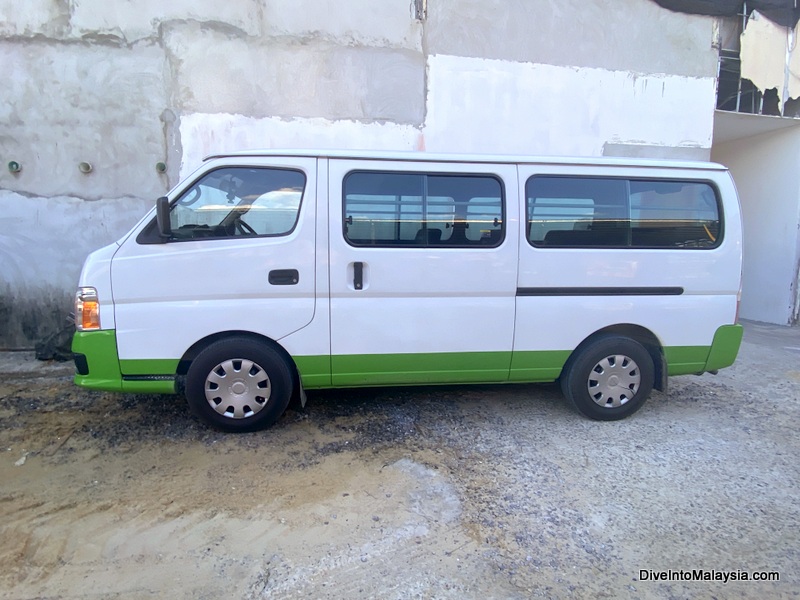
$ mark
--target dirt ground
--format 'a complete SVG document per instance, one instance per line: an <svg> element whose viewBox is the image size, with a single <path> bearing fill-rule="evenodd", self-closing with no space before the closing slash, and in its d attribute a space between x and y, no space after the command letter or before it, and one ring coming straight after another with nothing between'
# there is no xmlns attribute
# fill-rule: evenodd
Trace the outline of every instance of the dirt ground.
<svg viewBox="0 0 800 600"><path fill-rule="evenodd" d="M71 385L72 365L39 363L24 353L0 353L0 598L56 598L355 598L800 598L800 437L800 330L748 323L739 362L719 374L673 378L668 394L656 393L640 412L623 422L597 423L582 418L567 406L554 385L400 388L313 393L304 412L290 410L274 428L258 433L234 436L206 429L187 414L183 398L93 393ZM781 581L655 581L639 572L695 570L739 573L777 571Z"/></svg>

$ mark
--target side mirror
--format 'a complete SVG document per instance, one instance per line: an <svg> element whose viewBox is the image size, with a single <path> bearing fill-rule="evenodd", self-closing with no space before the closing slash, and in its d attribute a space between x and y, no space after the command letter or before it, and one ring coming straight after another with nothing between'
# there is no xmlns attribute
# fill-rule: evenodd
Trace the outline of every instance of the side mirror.
<svg viewBox="0 0 800 600"><path fill-rule="evenodd" d="M172 235L170 221L170 208L169 199L165 196L157 198L156 205L156 217L159 236L165 241L173 236Z"/></svg>

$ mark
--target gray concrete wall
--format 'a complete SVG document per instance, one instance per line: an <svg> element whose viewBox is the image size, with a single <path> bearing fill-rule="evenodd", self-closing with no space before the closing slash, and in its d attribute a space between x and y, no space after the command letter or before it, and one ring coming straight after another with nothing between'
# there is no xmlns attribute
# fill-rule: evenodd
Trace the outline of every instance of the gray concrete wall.
<svg viewBox="0 0 800 600"><path fill-rule="evenodd" d="M322 117L328 119L387 120L403 123L421 124L424 114L424 85L425 61L420 51L402 48L349 46L323 39L305 40L291 37L249 39L243 36L232 36L228 28L194 23L166 27L164 41L167 53L173 58L171 100L180 112L230 113L261 117Z"/></svg>
<svg viewBox="0 0 800 600"><path fill-rule="evenodd" d="M412 0L232 0L222 3L205 0L80 0L0 0L0 62L4 70L0 119L0 347L27 346L53 328L68 311L83 258L92 250L118 238L205 153L268 146L333 146L474 151L603 154L605 146L635 154L650 148L664 155L693 156L711 146L705 127L711 128L716 60L712 19L671 13L646 0L618 0L612 10L606 0L428 0L426 20L415 19ZM23 166L19 174L8 171L9 160ZM81 161L93 165L90 174L79 171ZM676 131L676 115L689 114ZM597 85L605 85L602 96L592 94ZM155 169L163 161L166 174Z"/></svg>
<svg viewBox="0 0 800 600"><path fill-rule="evenodd" d="M430 53L582 67L596 67L610 70L668 74L698 77L715 76L717 67L717 51L711 46L715 19L671 12L648 0L459 0L443 1L429 0L425 36Z"/></svg>
<svg viewBox="0 0 800 600"><path fill-rule="evenodd" d="M6 161L13 160L23 165L20 174L12 175L5 168L0 171L0 185L5 189L41 196L70 195L90 200L128 195L155 196L164 191L166 182L156 171L155 164L166 159L165 140L160 116L167 104L164 54L156 45L146 44L132 48L96 43L90 45L57 43L36 39L28 41L0 41L0 64L6 65L3 94L7 100L0 105L0 154ZM91 173L83 174L77 166L86 161L94 167Z"/></svg>

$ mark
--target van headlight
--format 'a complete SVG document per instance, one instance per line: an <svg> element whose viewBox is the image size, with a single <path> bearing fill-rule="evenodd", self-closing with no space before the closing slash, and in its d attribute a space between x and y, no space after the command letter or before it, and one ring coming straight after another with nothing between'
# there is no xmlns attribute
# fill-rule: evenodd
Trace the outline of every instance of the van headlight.
<svg viewBox="0 0 800 600"><path fill-rule="evenodd" d="M96 330L100 329L100 325L99 304L97 290L92 287L80 287L76 293L75 302L75 321L76 327L79 331Z"/></svg>

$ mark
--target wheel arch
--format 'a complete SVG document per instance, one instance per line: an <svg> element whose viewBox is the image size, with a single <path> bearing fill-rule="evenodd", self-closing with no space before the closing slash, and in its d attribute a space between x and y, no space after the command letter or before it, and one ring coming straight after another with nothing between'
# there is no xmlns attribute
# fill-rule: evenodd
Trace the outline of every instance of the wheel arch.
<svg viewBox="0 0 800 600"><path fill-rule="evenodd" d="M579 355L584 348L600 337L617 335L629 338L641 344L652 357L654 369L654 378L653 387L660 391L667 391L667 367L663 347L658 337L650 330L640 325L625 323L608 326L596 331L584 339L573 351L562 369L561 375L565 373L573 358Z"/></svg>
<svg viewBox="0 0 800 600"><path fill-rule="evenodd" d="M250 339L271 347L281 355L292 373L293 382L292 401L299 399L301 394L299 372L293 359L283 346L273 339L266 336L249 331L241 330L229 330L231 331L218 332L200 339L185 351L179 362L176 374L179 384L179 389L184 387L184 378L187 373L192 362L203 350L213 343L226 339L238 337Z"/></svg>

